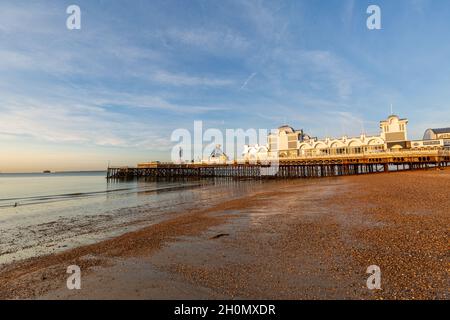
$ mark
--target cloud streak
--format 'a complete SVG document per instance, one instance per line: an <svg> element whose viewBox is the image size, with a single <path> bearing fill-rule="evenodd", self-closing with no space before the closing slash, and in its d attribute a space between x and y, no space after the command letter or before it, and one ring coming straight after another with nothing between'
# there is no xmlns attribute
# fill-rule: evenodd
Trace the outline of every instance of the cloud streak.
<svg viewBox="0 0 450 320"><path fill-rule="evenodd" d="M257 74L258 73L253 72L255 73L253 73L246 79L242 85L239 90L243 90L248 84Z"/></svg>

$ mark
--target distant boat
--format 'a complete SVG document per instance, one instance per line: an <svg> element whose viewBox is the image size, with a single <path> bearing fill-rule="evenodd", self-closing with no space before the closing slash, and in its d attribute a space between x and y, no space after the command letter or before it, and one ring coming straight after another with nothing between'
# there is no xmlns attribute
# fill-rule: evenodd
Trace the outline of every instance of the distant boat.
<svg viewBox="0 0 450 320"><path fill-rule="evenodd" d="M44 170L43 173L45 174L49 174L52 172L49 170Z"/></svg>

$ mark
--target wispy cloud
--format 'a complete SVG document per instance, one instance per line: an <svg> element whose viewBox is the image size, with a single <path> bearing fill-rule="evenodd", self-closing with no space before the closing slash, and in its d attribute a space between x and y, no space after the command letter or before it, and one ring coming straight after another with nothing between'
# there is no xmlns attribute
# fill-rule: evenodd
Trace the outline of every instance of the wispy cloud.
<svg viewBox="0 0 450 320"><path fill-rule="evenodd" d="M355 0L348 0L343 3L342 19L341 17L341 19L343 23L347 26L351 25L353 21L353 19L355 8Z"/></svg>
<svg viewBox="0 0 450 320"><path fill-rule="evenodd" d="M8 36L24 32L34 34L42 34L46 35L50 34L54 34L58 32L58 28L55 28L56 24L61 20L56 19L59 13L55 6L49 3L27 2L7 2L3 1L0 5L0 33ZM49 21L55 21L52 23Z"/></svg>
<svg viewBox="0 0 450 320"><path fill-rule="evenodd" d="M229 86L234 84L234 81L227 79L222 79L205 77L191 76L184 74L177 74L166 71L160 70L150 75L151 80L166 84L177 86L198 86L209 87L207 86L216 87Z"/></svg>
<svg viewBox="0 0 450 320"><path fill-rule="evenodd" d="M89 92L84 99L68 96L62 103L43 97L8 97L7 93L2 94L0 100L0 126L3 137L30 137L42 141L61 143L70 143L106 146L134 147L138 146L158 150L167 149L170 143L170 133L173 129L162 124L159 120L130 111L138 109L160 110L181 119L185 114L204 114L212 111L223 110L222 107L199 106L181 105L169 102L160 97L146 96L124 93L99 92L95 94Z"/></svg>
<svg viewBox="0 0 450 320"><path fill-rule="evenodd" d="M198 49L202 50L215 51L225 53L223 50L228 50L228 54L234 51L240 52L246 50L250 47L250 42L244 37L238 33L230 29L217 30L195 29L190 29L186 30L182 29L173 28L161 34L166 43L171 43L192 46Z"/></svg>
<svg viewBox="0 0 450 320"><path fill-rule="evenodd" d="M423 13L426 8L430 5L431 1L432 0L411 0L411 2L410 2L412 7L416 12Z"/></svg>
<svg viewBox="0 0 450 320"><path fill-rule="evenodd" d="M360 86L363 80L362 76L357 74L345 61L343 61L329 51L310 51L306 52L302 52L298 55L313 67L311 71L318 75L320 80L329 81L332 86L336 89L339 98L345 99L351 96L353 87L357 84Z"/></svg>

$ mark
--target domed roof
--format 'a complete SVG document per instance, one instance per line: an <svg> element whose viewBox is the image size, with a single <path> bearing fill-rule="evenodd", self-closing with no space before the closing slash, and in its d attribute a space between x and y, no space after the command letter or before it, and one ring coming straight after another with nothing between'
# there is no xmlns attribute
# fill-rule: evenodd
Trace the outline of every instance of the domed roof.
<svg viewBox="0 0 450 320"><path fill-rule="evenodd" d="M434 132L435 134L439 134L450 133L450 127L446 127L448 128L444 128L428 129Z"/></svg>
<svg viewBox="0 0 450 320"><path fill-rule="evenodd" d="M277 129L281 132L282 131L286 133L294 133L295 131L291 126L287 125L282 125L284 126L281 126Z"/></svg>
<svg viewBox="0 0 450 320"><path fill-rule="evenodd" d="M429 140L433 139L433 135L441 134L445 134L450 133L450 127L446 127L448 128L430 128L425 131L423 138L423 140Z"/></svg>

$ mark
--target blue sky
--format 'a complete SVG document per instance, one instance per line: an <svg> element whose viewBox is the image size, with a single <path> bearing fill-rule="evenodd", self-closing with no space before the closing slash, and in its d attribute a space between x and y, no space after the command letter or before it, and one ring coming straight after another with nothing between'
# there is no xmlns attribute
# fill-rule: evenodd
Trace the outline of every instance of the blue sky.
<svg viewBox="0 0 450 320"><path fill-rule="evenodd" d="M170 133L177 128L192 129L194 120L202 120L205 127L224 128L275 128L286 122L315 136L359 135L362 131L377 134L379 121L389 115L391 102L397 115L409 118L409 138L420 138L426 128L450 126L450 2L441 0L354 1L350 0L240 1L229 0L151 1L10 1L0 0L0 171L19 171L101 169L108 163L131 166L140 161L169 159L171 146ZM82 13L82 29L69 31L66 27L66 7L72 4L80 6ZM382 15L382 30L367 30L367 8L371 3L380 6Z"/></svg>

